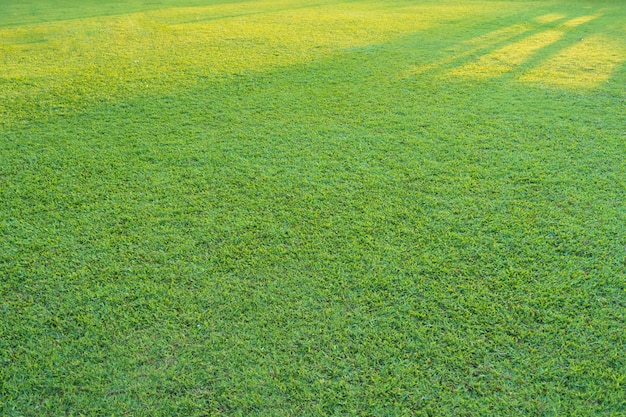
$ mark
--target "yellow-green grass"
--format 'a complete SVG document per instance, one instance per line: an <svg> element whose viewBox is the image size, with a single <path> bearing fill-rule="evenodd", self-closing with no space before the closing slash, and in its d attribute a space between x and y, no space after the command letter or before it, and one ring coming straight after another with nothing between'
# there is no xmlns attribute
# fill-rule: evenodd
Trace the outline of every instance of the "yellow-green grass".
<svg viewBox="0 0 626 417"><path fill-rule="evenodd" d="M0 1L0 415L6 416L391 415L621 416L625 414L626 210L626 7L619 1L287 1L213 2L205 0L119 1Z"/></svg>

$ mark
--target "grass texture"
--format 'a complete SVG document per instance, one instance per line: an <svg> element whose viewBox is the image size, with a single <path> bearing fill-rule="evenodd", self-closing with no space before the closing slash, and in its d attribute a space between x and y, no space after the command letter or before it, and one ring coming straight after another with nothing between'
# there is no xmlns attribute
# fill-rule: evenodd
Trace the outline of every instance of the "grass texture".
<svg viewBox="0 0 626 417"><path fill-rule="evenodd" d="M205 416L209 415L518 416L622 416L626 414L626 7L621 0L479 1L283 1L102 1L0 0L0 414L4 416Z"/></svg>

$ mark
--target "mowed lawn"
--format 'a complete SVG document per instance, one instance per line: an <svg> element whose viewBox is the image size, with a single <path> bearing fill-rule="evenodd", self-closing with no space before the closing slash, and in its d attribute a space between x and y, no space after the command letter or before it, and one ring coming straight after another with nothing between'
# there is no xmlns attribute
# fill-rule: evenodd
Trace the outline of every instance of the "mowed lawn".
<svg viewBox="0 0 626 417"><path fill-rule="evenodd" d="M626 3L620 0L491 1L487 0L341 1L81 0L0 0L0 416L284 416L288 415L437 416L626 416Z"/></svg>

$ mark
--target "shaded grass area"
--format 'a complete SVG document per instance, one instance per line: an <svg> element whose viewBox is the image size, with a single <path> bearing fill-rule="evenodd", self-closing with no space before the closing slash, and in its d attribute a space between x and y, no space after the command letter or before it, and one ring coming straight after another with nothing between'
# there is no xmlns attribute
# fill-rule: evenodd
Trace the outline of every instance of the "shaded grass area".
<svg viewBox="0 0 626 417"><path fill-rule="evenodd" d="M320 43L325 49L291 65L262 54L273 65L209 73L204 77L183 73L179 82L146 92L131 82L126 99L113 94L68 97L33 78L23 78L42 90L1 91L16 98L2 118L0 150L0 377L2 415L302 415L621 415L625 410L624 384L626 231L625 72L619 61L600 82L575 83L528 80L524 76L581 39L596 34L624 43L623 8L617 2L519 3L463 2L473 19L442 14L434 3L420 2L414 12L431 11L429 25L391 34L381 25L368 44ZM596 12L602 16L564 31L563 37L520 62L506 55L506 46ZM474 77L466 68L491 62L487 76ZM377 14L408 4L388 3Z"/></svg>

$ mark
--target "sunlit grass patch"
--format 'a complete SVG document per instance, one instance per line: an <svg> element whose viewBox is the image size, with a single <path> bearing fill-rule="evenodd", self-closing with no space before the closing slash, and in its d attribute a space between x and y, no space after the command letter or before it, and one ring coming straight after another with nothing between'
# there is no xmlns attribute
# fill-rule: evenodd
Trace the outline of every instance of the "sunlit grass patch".
<svg viewBox="0 0 626 417"><path fill-rule="evenodd" d="M550 14L543 15L535 18L534 21L544 24L550 23L566 18L566 15L559 13L548 13Z"/></svg>
<svg viewBox="0 0 626 417"><path fill-rule="evenodd" d="M466 78L485 79L499 76L512 71L532 58L532 56L542 49L556 43L561 40L567 31L596 19L603 14L599 13L592 15L587 15L571 19L559 24L553 29L548 29L497 49L481 56L476 60L450 71L449 75ZM555 22L566 16L561 14L549 14L533 19L544 24Z"/></svg>
<svg viewBox="0 0 626 417"><path fill-rule="evenodd" d="M596 34L582 39L563 50L553 57L519 77L521 81L537 83L550 86L573 89L587 89L596 87L609 80L616 69L626 61L626 47L624 43L600 34Z"/></svg>
<svg viewBox="0 0 626 417"><path fill-rule="evenodd" d="M198 80L307 63L362 46L382 43L430 28L458 18L493 14L490 2L459 4L386 6L377 2L365 2L333 4L264 0L195 7L174 7L126 14L13 26L0 28L0 77L16 88L0 90L0 109L7 109L3 114L23 115L47 109L77 107L81 102L114 99L129 95L161 93L187 87ZM481 39L482 46L520 32L523 28L515 25ZM511 11L521 6L513 5Z"/></svg>
<svg viewBox="0 0 626 417"><path fill-rule="evenodd" d="M589 22L596 19L602 15L603 14L594 14L596 15L591 15L583 16L569 20L563 23L562 26L566 28L574 28Z"/></svg>
<svg viewBox="0 0 626 417"><path fill-rule="evenodd" d="M413 65L405 69L401 72L400 77L408 77L423 73L430 71L436 71L455 62L474 55L492 46L505 42L510 39L529 31L532 26L524 24L517 24L492 31L484 35L478 36L462 42L459 47L460 51L448 54L445 58L439 59L433 62L427 62L417 65Z"/></svg>
<svg viewBox="0 0 626 417"><path fill-rule="evenodd" d="M474 78L478 79L496 77L511 71L529 59L535 52L560 40L563 36L563 32L558 30L546 30L500 48L482 56L477 60L464 65L449 72L451 76Z"/></svg>
<svg viewBox="0 0 626 417"><path fill-rule="evenodd" d="M528 24L518 23L495 30L483 35L472 38L463 42L463 44L474 45L480 47L487 47L502 42L531 30L532 26Z"/></svg>
<svg viewBox="0 0 626 417"><path fill-rule="evenodd" d="M124 15L0 28L0 51L3 60L0 66L0 77L13 83L20 88L0 91L1 107L12 106L19 108L33 102L61 105L83 100L103 99L147 92L161 92L183 87L201 77L265 70L273 67L295 65L324 57L350 47L383 42L398 36L427 28L446 18L449 8L433 9L423 16L400 9L387 10L370 4L330 5L294 7L293 2L271 2L265 1L190 8L175 8Z"/></svg>

